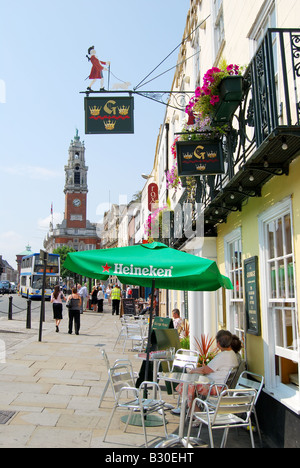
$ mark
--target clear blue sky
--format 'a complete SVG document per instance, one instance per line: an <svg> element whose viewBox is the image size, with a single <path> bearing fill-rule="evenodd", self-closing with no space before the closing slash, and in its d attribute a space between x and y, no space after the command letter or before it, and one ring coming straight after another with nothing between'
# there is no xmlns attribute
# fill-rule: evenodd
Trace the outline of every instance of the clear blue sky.
<svg viewBox="0 0 300 468"><path fill-rule="evenodd" d="M119 203L119 195L127 195L129 201L135 192L142 189L144 182L140 174L150 172L153 166L157 135L165 112L164 106L141 97L135 96L135 135L84 135L84 95L78 94L86 88L91 67L85 56L89 47L94 44L99 59L111 61L111 70L121 80L131 82L133 88L181 42L190 0L119 0L86 2L82 0L52 0L48 2L39 0L0 0L0 150L1 173L0 234L0 253L15 268L15 255L24 250L28 242L35 252L43 248L43 240L47 232L52 201L56 220L64 213L64 166L67 162L69 145L78 127L80 138L85 141L88 171L88 219L92 222L98 222L97 205L109 202ZM169 90L172 83L173 71L142 88L146 90ZM177 50L153 76L176 64L178 54ZM111 77L111 85L118 81Z"/></svg>

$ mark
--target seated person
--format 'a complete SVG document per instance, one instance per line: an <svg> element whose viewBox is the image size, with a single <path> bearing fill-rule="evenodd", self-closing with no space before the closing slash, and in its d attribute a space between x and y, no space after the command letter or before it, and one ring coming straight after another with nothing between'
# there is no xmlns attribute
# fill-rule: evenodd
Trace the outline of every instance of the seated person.
<svg viewBox="0 0 300 468"><path fill-rule="evenodd" d="M174 329L178 329L179 333L184 326L184 322L183 321L180 317L180 313L179 309L175 309L172 311L173 321Z"/></svg>
<svg viewBox="0 0 300 468"><path fill-rule="evenodd" d="M149 294L148 301L148 306L140 311L139 314L140 315L144 315L150 312L151 306L151 300L152 294ZM155 315L156 305L156 298L154 295L153 306L153 315Z"/></svg>
<svg viewBox="0 0 300 468"><path fill-rule="evenodd" d="M217 345L220 351L207 365L190 370L190 373L195 373L203 375L206 375L212 379L214 384L220 385L220 387L225 384L226 378L230 369L239 367L239 360L237 356L238 351L241 349L241 342L238 337L234 336L227 330L222 330L217 333L216 339ZM195 385L189 385L188 394L188 407L191 408L194 399L196 395L196 390ZM208 394L210 385L201 384L196 386L198 394L205 396ZM176 389L181 395L182 391L182 383ZM215 387L211 394L216 394Z"/></svg>

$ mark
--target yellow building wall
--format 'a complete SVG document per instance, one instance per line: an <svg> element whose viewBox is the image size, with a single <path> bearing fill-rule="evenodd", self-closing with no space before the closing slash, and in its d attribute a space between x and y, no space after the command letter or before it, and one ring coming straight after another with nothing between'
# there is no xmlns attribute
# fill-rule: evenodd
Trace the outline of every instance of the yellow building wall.
<svg viewBox="0 0 300 468"><path fill-rule="evenodd" d="M224 237L239 227L241 227L242 233L242 261L253 256L259 255L258 215L290 195L292 199L293 220L294 248L296 268L296 285L297 297L300 297L300 207L300 159L299 157L291 163L288 176L274 176L262 189L262 196L255 198L249 198L241 212L230 214L227 219L227 223L219 224L218 231L217 246L218 264L222 273L225 274ZM247 361L249 370L260 374L264 374L264 365L263 340L262 336L256 336L247 334ZM264 313L261 307L261 318ZM299 310L298 312L298 324L299 322Z"/></svg>

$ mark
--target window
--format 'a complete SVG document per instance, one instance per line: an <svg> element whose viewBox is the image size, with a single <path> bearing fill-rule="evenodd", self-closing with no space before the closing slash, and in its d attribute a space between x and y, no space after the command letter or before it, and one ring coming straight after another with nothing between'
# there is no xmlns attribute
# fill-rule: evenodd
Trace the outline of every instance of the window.
<svg viewBox="0 0 300 468"><path fill-rule="evenodd" d="M195 87L200 86L200 51L201 53L199 34L199 29L197 29L194 40L193 41L194 54L195 54L193 58L194 66L194 77Z"/></svg>
<svg viewBox="0 0 300 468"><path fill-rule="evenodd" d="M276 11L275 4L274 0L265 0L264 4L261 10L260 14L256 20L253 27L248 36L250 40L251 48L251 52L253 56L259 48L263 39L265 36L269 28L277 28ZM278 72L277 41L277 34L272 34L272 48L273 52L274 64L275 78Z"/></svg>
<svg viewBox="0 0 300 468"><path fill-rule="evenodd" d="M276 13L275 4L274 0L265 0L264 4L259 15L256 20L253 27L249 34L249 38L253 41L252 42L253 53L258 49L266 33L268 28L276 28Z"/></svg>
<svg viewBox="0 0 300 468"><path fill-rule="evenodd" d="M295 282L295 266L293 246L292 210L291 199L287 199L259 216L261 253L260 260L261 277L266 279L261 282L262 306L264 327L263 328L265 346L266 386L270 388L275 396L284 393L285 401L294 406L293 397L296 396L298 408L300 412L299 383L299 333L297 315L297 306ZM286 398L287 394L291 398Z"/></svg>
<svg viewBox="0 0 300 468"><path fill-rule="evenodd" d="M245 324L245 319L243 282L242 248L241 229L239 228L224 238L225 247L226 274L230 279L234 288L232 291L227 291L227 298L226 302L228 315L227 320L230 330L238 336L244 342Z"/></svg>
<svg viewBox="0 0 300 468"><path fill-rule="evenodd" d="M75 167L74 176L74 184L76 185L80 185L80 167L78 166Z"/></svg>
<svg viewBox="0 0 300 468"><path fill-rule="evenodd" d="M215 60L217 63L221 55L223 49L225 38L224 22L223 9L223 0L214 0L214 19L215 23L214 30L214 36L215 56Z"/></svg>

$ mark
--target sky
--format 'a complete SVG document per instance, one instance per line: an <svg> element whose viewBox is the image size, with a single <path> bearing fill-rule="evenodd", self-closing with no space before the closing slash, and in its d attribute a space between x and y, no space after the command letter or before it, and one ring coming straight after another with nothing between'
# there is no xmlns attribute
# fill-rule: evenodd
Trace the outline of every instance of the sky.
<svg viewBox="0 0 300 468"><path fill-rule="evenodd" d="M95 0L91 2L80 0L10 0L0 0L0 162L1 184L0 223L0 255L16 269L15 256L29 244L34 252L43 248L43 241L48 231L51 218L51 206L53 202L54 224L63 219L65 197L63 192L65 179L64 167L67 163L69 146L78 128L80 138L85 142L88 171L88 219L92 222L100 222L101 208L109 203L119 203L120 198L130 201L135 193L143 188L145 181L141 176L142 172L149 174L153 167L157 136L165 113L165 106L135 95L135 133L128 135L84 135L84 94L79 93L87 88L91 65L86 58L88 48L93 45L100 60L111 62L111 71L117 78L110 76L110 88L120 80L131 83L130 90L136 86L169 54L180 44L183 36L190 0ZM141 90L171 90L174 70L144 86ZM179 49L151 75L150 79L176 65ZM107 72L103 73L107 87Z"/></svg>

